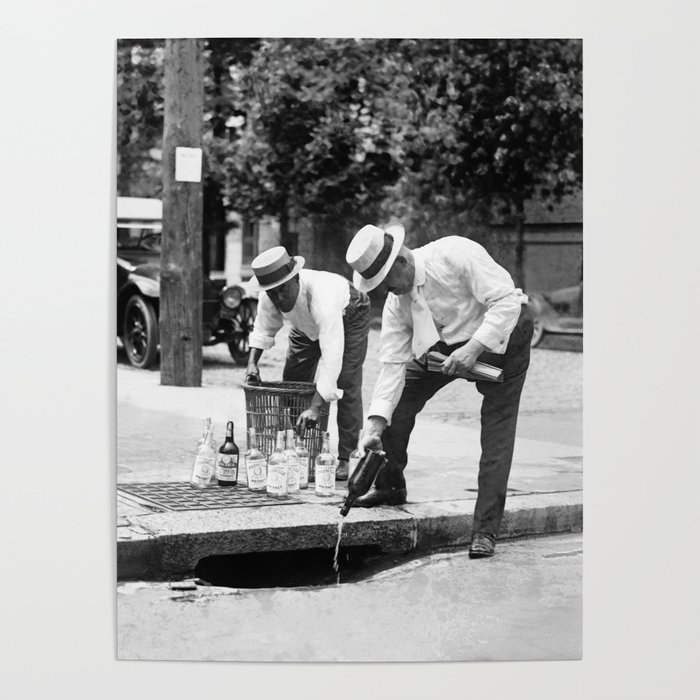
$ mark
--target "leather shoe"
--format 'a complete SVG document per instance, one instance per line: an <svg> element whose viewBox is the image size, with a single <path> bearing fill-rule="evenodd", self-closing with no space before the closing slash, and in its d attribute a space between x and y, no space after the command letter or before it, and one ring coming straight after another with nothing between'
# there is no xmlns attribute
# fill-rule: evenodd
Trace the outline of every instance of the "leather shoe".
<svg viewBox="0 0 700 700"><path fill-rule="evenodd" d="M378 505L404 505L407 501L407 490L404 488L372 488L368 493L356 499L352 505L362 507L372 507Z"/></svg>
<svg viewBox="0 0 700 700"><path fill-rule="evenodd" d="M495 536L485 533L474 533L469 552L469 558L482 558L494 556L495 552L495 544L496 540Z"/></svg>
<svg viewBox="0 0 700 700"><path fill-rule="evenodd" d="M340 481L344 481L348 479L349 467L348 460L339 460L336 470L336 480Z"/></svg>

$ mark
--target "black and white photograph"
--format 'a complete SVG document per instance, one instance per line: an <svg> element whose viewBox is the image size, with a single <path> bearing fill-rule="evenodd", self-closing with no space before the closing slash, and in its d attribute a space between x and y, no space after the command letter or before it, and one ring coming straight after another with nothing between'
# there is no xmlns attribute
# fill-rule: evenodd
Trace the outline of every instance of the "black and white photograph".
<svg viewBox="0 0 700 700"><path fill-rule="evenodd" d="M326 662L553 660L581 659L583 531L583 44L581 39L427 39L277 38L122 39L117 44L116 310L117 360L117 582L119 659Z"/></svg>
<svg viewBox="0 0 700 700"><path fill-rule="evenodd" d="M699 567L695 549L700 384L692 362L699 352L697 221L700 101L696 35L700 11L690 0L589 0L383 2L122 0L119 4L27 0L4 5L0 50L2 84L0 422L3 438L1 647L2 697L23 700L188 700L195 697L306 700L488 698L492 700L691 700L697 693Z"/></svg>

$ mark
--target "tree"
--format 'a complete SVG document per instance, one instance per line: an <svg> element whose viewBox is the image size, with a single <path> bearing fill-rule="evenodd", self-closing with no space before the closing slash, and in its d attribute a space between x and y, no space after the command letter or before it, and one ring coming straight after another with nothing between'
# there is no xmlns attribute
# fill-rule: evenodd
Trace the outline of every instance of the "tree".
<svg viewBox="0 0 700 700"><path fill-rule="evenodd" d="M523 253L524 203L535 195L549 201L550 205L582 185L582 88L581 41L566 40L402 40L394 46L402 56L411 85L395 83L408 108L407 126L403 134L405 172L390 194L390 201L406 215L425 221L429 216L438 221L453 217L465 222L488 222L496 213L504 216L517 229L515 281L523 285ZM429 230L428 239L438 233Z"/></svg>
<svg viewBox="0 0 700 700"><path fill-rule="evenodd" d="M384 186L398 177L395 141L392 136L393 122L385 118L381 108L383 91L387 89L387 77L381 73L383 61L376 61L372 42L349 40L304 40L264 40L246 70L233 71L231 98L238 117L234 140L217 142L219 163L225 180L227 197L234 209L253 218L268 214L279 218L283 245L287 241L290 219L305 216L339 219L363 211L372 212L384 197Z"/></svg>
<svg viewBox="0 0 700 700"><path fill-rule="evenodd" d="M517 231L515 277L523 285L524 202L535 196L552 204L582 185L582 87L581 42L576 40L210 39L206 44L204 139L208 167L205 172L205 226L223 238L226 207L255 219L267 214L279 218L283 243L291 246L290 223L303 217L314 222L328 240L328 250L341 251L358 224L395 218L405 221L412 245L449 233L482 232L499 215ZM120 173L145 172L152 125L158 117L157 71L143 58L150 49L139 44L135 62L122 67L135 83L123 92L128 117L120 128L120 143L135 153L120 155ZM150 94L154 106L139 112L138 104Z"/></svg>
<svg viewBox="0 0 700 700"><path fill-rule="evenodd" d="M163 128L163 77L164 43L157 40L119 40L117 48L117 193L124 196L160 197L162 183L160 172L160 152Z"/></svg>
<svg viewBox="0 0 700 700"><path fill-rule="evenodd" d="M205 40L205 53L204 95L205 105L203 128L203 140L207 155L207 165L204 176L204 212L203 229L206 234L203 239L203 267L205 274L209 274L209 264L212 257L209 247L210 238L214 239L216 247L213 258L223 263L225 247L225 238L228 228L226 204L224 200L225 183L221 169L211 163L216 154L211 149L211 143L218 140L229 141L230 132L229 121L235 117L235 110L229 98L227 87L230 82L230 71L233 66L246 66L250 61L259 43L258 39L238 38L213 38Z"/></svg>

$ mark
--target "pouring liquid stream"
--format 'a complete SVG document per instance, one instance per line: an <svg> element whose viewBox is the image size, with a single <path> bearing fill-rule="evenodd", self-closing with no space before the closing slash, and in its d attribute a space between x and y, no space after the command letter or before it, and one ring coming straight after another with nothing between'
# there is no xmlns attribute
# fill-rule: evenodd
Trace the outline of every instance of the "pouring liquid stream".
<svg viewBox="0 0 700 700"><path fill-rule="evenodd" d="M336 573L336 584L340 584L340 575L338 558L341 539L344 521L342 517L338 524L338 533L334 556L333 564L333 568Z"/></svg>
<svg viewBox="0 0 700 700"><path fill-rule="evenodd" d="M333 567L337 575L336 584L340 584L340 577L338 557L342 534L344 520L353 504L358 498L368 492L374 482L378 472L387 462L385 451L378 451L368 450L360 459L348 481L348 494L343 505L340 510L340 520L338 524L338 534L334 556Z"/></svg>

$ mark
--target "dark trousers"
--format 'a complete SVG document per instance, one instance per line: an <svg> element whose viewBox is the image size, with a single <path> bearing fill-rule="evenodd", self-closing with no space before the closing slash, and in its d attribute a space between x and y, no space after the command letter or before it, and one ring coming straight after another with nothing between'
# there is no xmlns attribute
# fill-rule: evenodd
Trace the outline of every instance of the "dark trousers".
<svg viewBox="0 0 700 700"><path fill-rule="evenodd" d="M344 390L343 398L338 401L337 415L339 438L338 453L339 459L347 460L350 453L356 448L358 436L363 424L362 389L362 368L366 354L370 317L370 302L368 296L350 284L350 300L343 317L344 333L344 347L342 367L337 384L339 389ZM291 329L289 336L289 345L283 375L283 381L294 381L313 382L321 353L318 340L314 341L295 329Z"/></svg>
<svg viewBox="0 0 700 700"><path fill-rule="evenodd" d="M481 454L478 478L478 493L474 516L473 531L497 535L505 507L507 485L512 462L520 397L530 359L530 342L533 331L533 321L529 309L523 304L518 322L510 337L505 354L501 355L485 352L480 355L479 360L500 367L504 370L504 383L476 381L476 387L483 397L481 409ZM428 371L427 365L415 359L407 368L405 389L393 414L391 424L382 433L382 442L388 458L387 466L377 476L376 484L378 488L405 488L406 484L403 473L408 460L407 451L410 435L415 423L416 416L434 394L456 378ZM463 343L449 346L441 342L432 348L448 355ZM464 384L464 391L469 390L467 381L460 379Z"/></svg>

